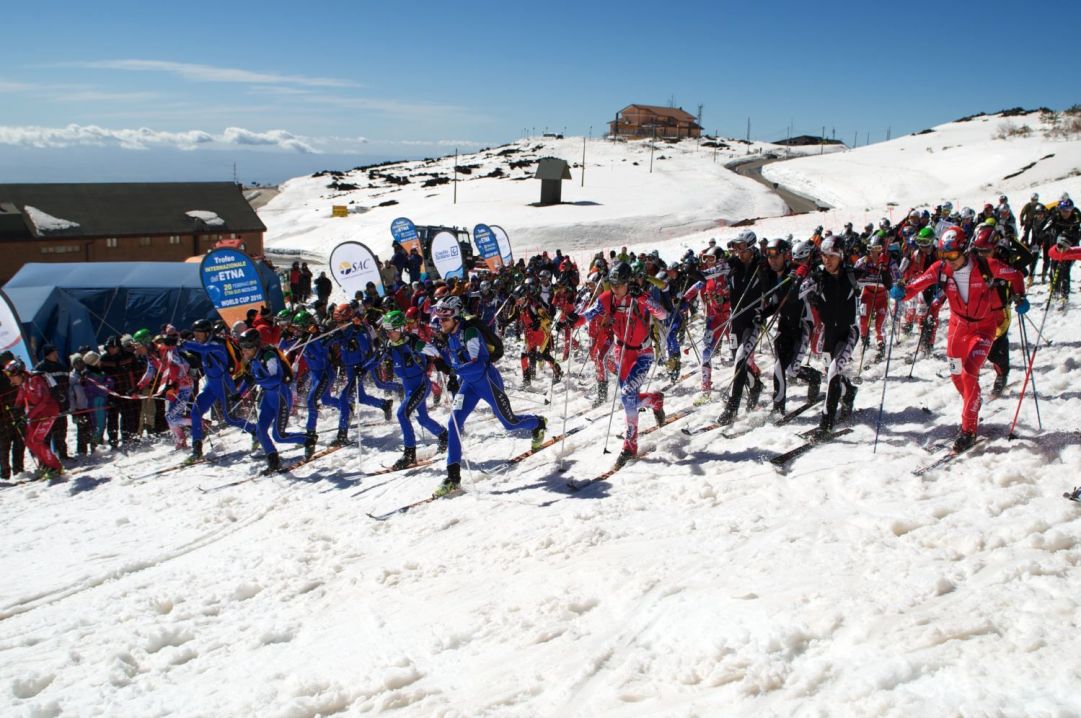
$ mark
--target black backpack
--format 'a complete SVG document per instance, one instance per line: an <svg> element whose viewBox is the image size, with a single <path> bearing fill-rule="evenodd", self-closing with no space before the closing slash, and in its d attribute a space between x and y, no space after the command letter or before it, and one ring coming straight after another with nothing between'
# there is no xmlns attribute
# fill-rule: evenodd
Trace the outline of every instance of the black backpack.
<svg viewBox="0 0 1081 718"><path fill-rule="evenodd" d="M501 338L484 322L476 317L465 318L462 325L466 328L472 328L477 330L484 338L488 350L490 362L495 363L504 356L504 346Z"/></svg>

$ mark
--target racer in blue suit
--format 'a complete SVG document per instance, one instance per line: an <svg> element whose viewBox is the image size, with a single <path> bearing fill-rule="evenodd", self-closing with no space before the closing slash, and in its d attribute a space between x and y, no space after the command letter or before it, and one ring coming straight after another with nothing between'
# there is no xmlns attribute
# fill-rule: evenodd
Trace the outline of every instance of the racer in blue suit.
<svg viewBox="0 0 1081 718"><path fill-rule="evenodd" d="M226 338L212 336L212 324L207 320L196 320L192 326L194 340L183 341L180 346L181 351L197 355L200 359L204 375L202 388L191 407L192 454L189 461L197 461L203 457L203 415L215 405L219 404L226 423L230 426L238 427L254 435L257 428L252 423L233 416L230 409L230 397L237 397L237 389L230 371L230 353Z"/></svg>
<svg viewBox="0 0 1081 718"><path fill-rule="evenodd" d="M280 458L274 442L298 444L305 444L306 456L311 455L315 445L309 445L304 434L286 431L286 425L291 408L292 394L290 385L292 378L291 367L276 347L263 344L257 329L249 329L242 333L239 342L240 348L247 365L247 372L237 389L242 392L254 384L261 389L256 435L266 455L268 465L263 474L273 473L281 470Z"/></svg>

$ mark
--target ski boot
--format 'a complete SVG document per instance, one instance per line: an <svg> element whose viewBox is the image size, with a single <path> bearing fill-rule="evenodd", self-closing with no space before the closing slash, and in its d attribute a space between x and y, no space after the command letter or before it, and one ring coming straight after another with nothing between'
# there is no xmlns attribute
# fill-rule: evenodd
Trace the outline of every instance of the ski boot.
<svg viewBox="0 0 1081 718"><path fill-rule="evenodd" d="M844 395L840 403L840 409L839 416L842 420L847 418L852 414L854 402L857 392L857 387L853 385L848 385Z"/></svg>
<svg viewBox="0 0 1081 718"><path fill-rule="evenodd" d="M976 436L975 432L968 432L961 430L956 437L952 446L952 451L955 453L960 453L970 448L975 442Z"/></svg>
<svg viewBox="0 0 1081 718"><path fill-rule="evenodd" d="M876 362L882 362L885 358L886 350L886 346L885 341L881 340L877 341L876 351L877 351L875 359Z"/></svg>
<svg viewBox="0 0 1081 718"><path fill-rule="evenodd" d="M711 389L703 389L701 393L694 399L693 404L695 406L702 406L711 402Z"/></svg>
<svg viewBox="0 0 1081 718"><path fill-rule="evenodd" d="M437 452L441 453L446 451L448 447L449 437L448 431L445 430L437 436L438 445L437 446Z"/></svg>
<svg viewBox="0 0 1081 718"><path fill-rule="evenodd" d="M455 463L447 465L447 477L444 481L433 493L433 498L440 498L459 490L461 482L460 473L460 464Z"/></svg>
<svg viewBox="0 0 1081 718"><path fill-rule="evenodd" d="M192 440L191 449L191 455L185 464L190 464L195 463L203 459L203 444L202 440Z"/></svg>
<svg viewBox="0 0 1081 718"><path fill-rule="evenodd" d="M666 368L668 372L668 377L670 382L675 382L679 380L681 365L680 359L677 355L676 357L670 357L666 363Z"/></svg>
<svg viewBox="0 0 1081 718"><path fill-rule="evenodd" d="M593 401L592 406L595 408L602 405L607 402L608 384L607 380L603 381L598 381L597 386L597 394Z"/></svg>
<svg viewBox="0 0 1081 718"><path fill-rule="evenodd" d="M731 425L734 421L738 412L738 402L734 404L731 400L729 400L724 411L722 413L717 420L717 423L722 426Z"/></svg>
<svg viewBox="0 0 1081 718"><path fill-rule="evenodd" d="M659 400L658 398L659 407L653 409L653 413L657 426L662 426L665 424L666 416L663 406L663 394L661 394Z"/></svg>
<svg viewBox="0 0 1081 718"><path fill-rule="evenodd" d="M1007 380L1008 375L1005 372L1000 374L997 374L990 393L991 398L997 398L1003 393Z"/></svg>
<svg viewBox="0 0 1081 718"><path fill-rule="evenodd" d="M756 376L754 378L754 382L748 390L747 403L748 410L752 410L756 407L764 385L760 378Z"/></svg>
<svg viewBox="0 0 1081 718"><path fill-rule="evenodd" d="M563 372L561 368L558 363L552 363L553 379L553 383L560 383L563 377Z"/></svg>
<svg viewBox="0 0 1081 718"><path fill-rule="evenodd" d="M281 472L281 467L280 458L278 452L272 452L266 456L267 462L267 466L261 473L261 475L266 476Z"/></svg>
<svg viewBox="0 0 1081 718"><path fill-rule="evenodd" d="M833 432L833 420L827 413L822 413L819 424L812 432L811 437L811 441L820 441L829 438Z"/></svg>
<svg viewBox="0 0 1081 718"><path fill-rule="evenodd" d="M391 420L392 412L393 401L390 399L385 399L383 402L381 407L384 415L384 420L389 422Z"/></svg>
<svg viewBox="0 0 1081 718"><path fill-rule="evenodd" d="M538 417L539 424L532 432L531 449L535 451L539 449L543 445L544 441L547 422L545 417Z"/></svg>
<svg viewBox="0 0 1081 718"><path fill-rule="evenodd" d="M615 466L616 468L620 468L630 461L636 458L636 453L625 447L621 450L616 459Z"/></svg>
<svg viewBox="0 0 1081 718"><path fill-rule="evenodd" d="M821 394L821 374L816 371L807 378L808 385L807 402L813 402L817 401Z"/></svg>
<svg viewBox="0 0 1081 718"><path fill-rule="evenodd" d="M786 414L786 401L776 401L771 403L770 416L773 420L778 420Z"/></svg>
<svg viewBox="0 0 1081 718"><path fill-rule="evenodd" d="M403 456L394 463L392 467L395 471L403 470L411 466L416 463L416 451L415 447L405 447L403 451Z"/></svg>
<svg viewBox="0 0 1081 718"><path fill-rule="evenodd" d="M338 431L336 436L332 443L332 446L344 446L349 444L350 442L348 438L348 430L344 428L340 428Z"/></svg>
<svg viewBox="0 0 1081 718"><path fill-rule="evenodd" d="M317 437L317 433L314 431L310 431L305 433L304 452L304 458L309 461L315 453Z"/></svg>

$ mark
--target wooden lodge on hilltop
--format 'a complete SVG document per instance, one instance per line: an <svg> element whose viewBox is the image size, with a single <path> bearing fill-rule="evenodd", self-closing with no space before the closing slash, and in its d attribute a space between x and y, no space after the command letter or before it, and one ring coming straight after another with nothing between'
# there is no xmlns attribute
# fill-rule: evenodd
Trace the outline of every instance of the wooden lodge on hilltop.
<svg viewBox="0 0 1081 718"><path fill-rule="evenodd" d="M695 116L679 108L632 104L619 111L614 121L609 122L609 137L642 138L658 137L677 139L699 137L702 129Z"/></svg>

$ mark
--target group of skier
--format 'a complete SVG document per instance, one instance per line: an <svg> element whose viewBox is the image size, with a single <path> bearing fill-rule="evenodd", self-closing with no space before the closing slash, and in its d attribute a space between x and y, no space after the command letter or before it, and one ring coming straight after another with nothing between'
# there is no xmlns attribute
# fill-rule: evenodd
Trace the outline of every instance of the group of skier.
<svg viewBox="0 0 1081 718"><path fill-rule="evenodd" d="M415 419L446 457L447 475L435 495L453 493L461 482L462 428L482 399L507 431L529 432L534 451L545 443L546 418L514 413L499 364L505 341L516 338L522 389L529 389L541 367L548 366L553 386L564 380L572 351L592 365L594 407L607 401L613 376L626 423L617 467L638 455L639 411L650 409L658 426L666 422L664 389L650 388L658 368L670 386L680 380L684 356L693 351L700 369L699 407L714 400L713 358L727 355L732 366L717 424L726 425L757 406L767 383L757 360L766 344L774 355L770 412L785 417L793 379L807 384L806 407L823 401L814 439L825 441L854 409L858 376L874 343L873 362L888 356L894 332L919 332L916 357L934 351L940 308L950 307L945 356L962 402L961 424L953 446L959 453L975 441L981 402L979 371L986 360L996 367L995 393L1003 391L1010 366L1008 332L1012 314L1028 311L1026 292L1042 259L1041 283L1050 280L1053 295L1066 299L1071 261L1081 258L1081 214L1066 195L1048 208L1034 194L1016 221L1005 197L979 214L944 203L932 211L912 210L897 226L886 220L857 234L850 223L837 234L817 228L808 240L762 239L745 229L723 249L715 243L667 263L657 253L599 252L582 275L571 258L544 253L505 271L444 282L418 281L390 288L385 298L368 291L339 306L322 300L272 316L257 313L232 327L201 319L182 332L167 326L156 337L145 329L107 341L103 354L89 348L72 357L70 373L50 350L32 371L10 356L2 362L0 445L5 479L22 466L11 439L22 438L45 476L58 476L67 457L64 416L75 417L78 452L92 451L108 428L111 445L134 443L160 403L176 449L186 450L190 431L190 463L203 460L206 423L215 407L225 424L251 434L266 458L266 473L282 470L277 444L303 445L306 460L316 455L321 406L337 411L337 433L327 451L348 444L355 403L375 409L389 423L396 396L403 451L392 470L418 465ZM438 404L444 393L454 397L444 425L428 414L428 401ZM303 431L289 431L288 421L301 404L307 409ZM691 318L702 315L701 336L691 336ZM368 380L389 397L373 397L365 388Z"/></svg>

